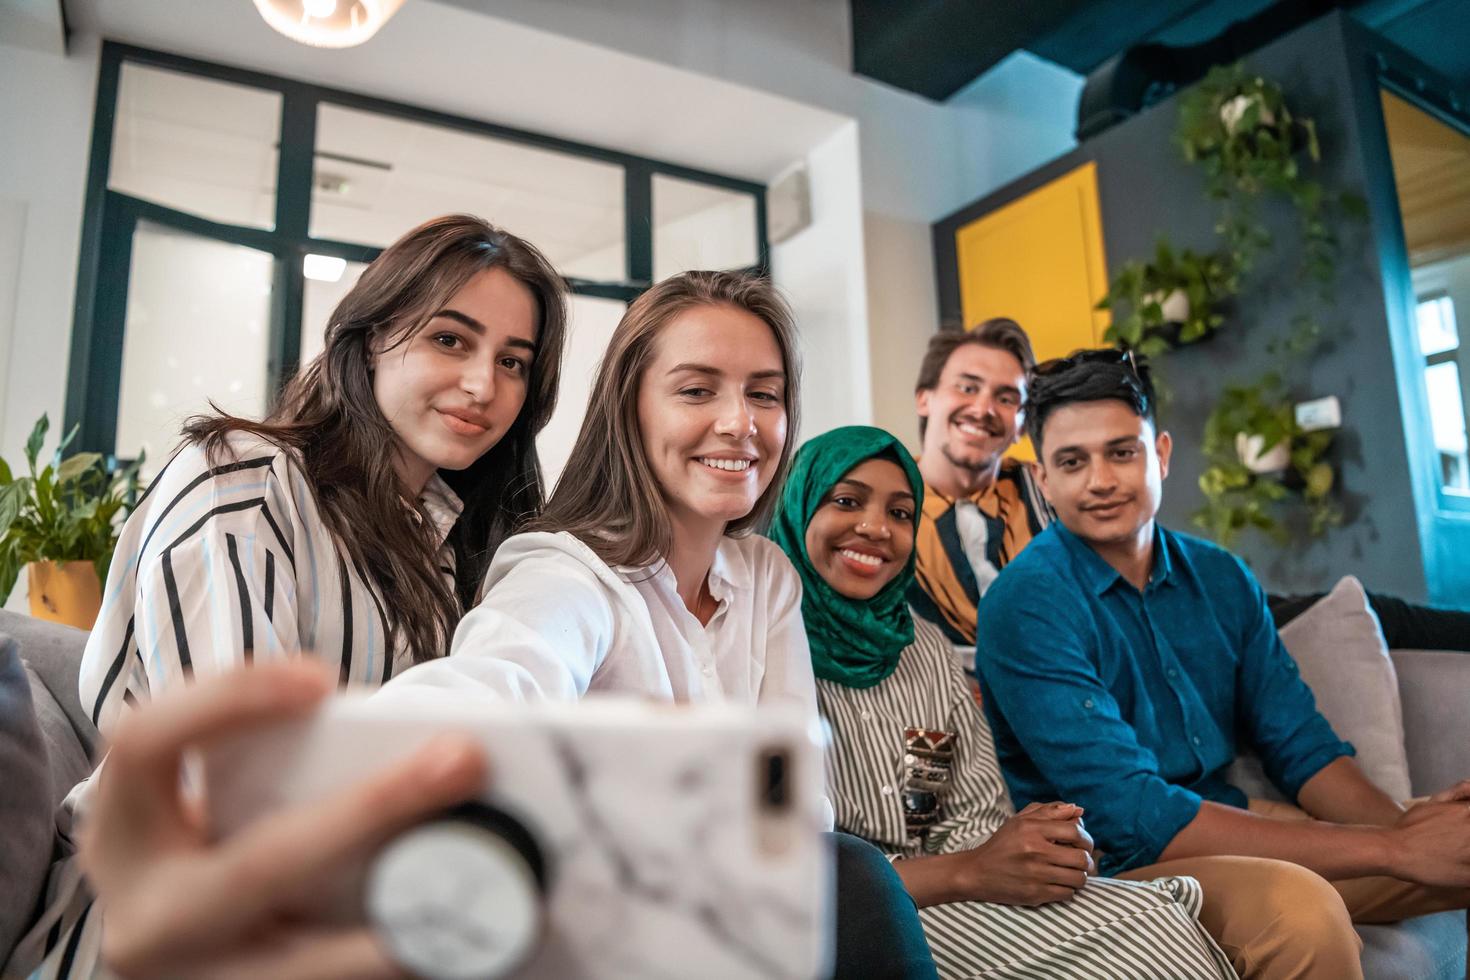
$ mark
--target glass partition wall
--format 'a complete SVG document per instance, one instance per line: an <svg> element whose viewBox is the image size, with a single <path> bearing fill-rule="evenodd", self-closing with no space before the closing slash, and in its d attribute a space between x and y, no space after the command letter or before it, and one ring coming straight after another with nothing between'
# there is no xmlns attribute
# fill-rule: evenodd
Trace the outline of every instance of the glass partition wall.
<svg viewBox="0 0 1470 980"><path fill-rule="evenodd" d="M475 213L535 243L567 278L573 291L571 333L557 413L540 441L549 481L555 481L582 418L592 373L626 304L656 280L689 268L764 269L767 262L763 186L628 154L260 74L110 43L103 49L67 398L67 424L81 424L80 447L131 458L144 451L154 471L173 450L182 420L215 404L237 414L260 416L297 367L319 353L328 316L371 260L401 234L428 218L451 212Z"/></svg>

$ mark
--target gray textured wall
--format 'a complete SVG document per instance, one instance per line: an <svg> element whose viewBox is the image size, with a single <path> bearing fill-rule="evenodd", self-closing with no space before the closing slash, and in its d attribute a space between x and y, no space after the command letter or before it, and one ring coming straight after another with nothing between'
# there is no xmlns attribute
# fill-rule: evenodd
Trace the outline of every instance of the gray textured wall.
<svg viewBox="0 0 1470 980"><path fill-rule="evenodd" d="M1270 590L1298 592L1326 590L1341 574L1356 574L1370 588L1423 600L1426 586L1380 272L1365 223L1345 225L1335 307L1318 308L1329 334L1322 348L1289 369L1298 399L1336 395L1342 403L1343 423L1333 450L1347 523L1308 544L1282 548L1251 531L1236 546ZM1279 362L1264 349L1270 337L1284 335L1305 291L1293 275L1297 251L1294 210L1285 201L1269 200L1260 210L1276 233L1276 249L1260 263L1228 310L1226 328L1207 342L1163 356L1159 369L1172 395L1163 418L1178 446L1166 490L1162 519L1171 527L1189 528L1191 513L1203 502L1197 482L1205 461L1200 450L1204 421L1225 382L1255 378ZM1087 150L1098 162L1106 258L1111 274L1127 259L1150 255L1157 235L1164 232L1176 245L1204 251L1219 246L1212 228L1217 211L1205 197L1202 174L1183 162L1171 141L1178 104L1173 98L1094 138ZM1361 191L1366 181L1351 98L1343 20L1333 15L1301 29L1250 56L1248 64L1281 84L1298 112L1315 117L1322 140L1323 163L1317 176L1330 186Z"/></svg>
<svg viewBox="0 0 1470 980"><path fill-rule="evenodd" d="M1336 394L1342 403L1343 425L1332 448L1347 524L1311 541L1297 535L1285 549L1255 532L1246 532L1235 546L1269 590L1294 593L1324 591L1343 574L1356 574L1369 588L1421 601L1426 598L1426 579L1377 247L1369 223L1346 225L1334 306L1318 311L1329 328L1325 345L1290 370L1297 400ZM1149 257L1160 233L1177 246L1203 251L1221 247L1214 230L1217 207L1206 198L1203 175L1183 161L1172 142L1178 102L1170 98L1080 145L1077 150L935 225L943 313L954 314L959 292L951 272L953 229L1089 159L1097 163L1107 266L1113 275L1127 259ZM1226 310L1227 324L1216 338L1163 356L1158 366L1172 397L1163 410L1163 422L1173 435L1176 448L1161 518L1170 527L1195 532L1189 516L1204 502L1197 483L1206 462L1200 450L1204 421L1225 383L1254 379L1279 363L1265 348L1271 337L1283 335L1304 291L1293 275L1298 254L1294 210L1285 200L1267 200L1260 212L1277 233L1277 243ZM1353 92L1365 97L1364 67L1349 65L1352 50L1344 17L1334 14L1308 25L1249 56L1248 63L1283 86L1296 110L1317 120L1324 160L1317 177L1330 186L1364 192L1367 181L1358 118ZM1398 220L1375 203L1375 222Z"/></svg>

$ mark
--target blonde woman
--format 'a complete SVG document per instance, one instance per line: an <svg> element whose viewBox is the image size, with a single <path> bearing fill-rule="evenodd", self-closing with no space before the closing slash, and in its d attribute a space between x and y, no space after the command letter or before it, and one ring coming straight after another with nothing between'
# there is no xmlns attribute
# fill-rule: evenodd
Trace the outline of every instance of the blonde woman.
<svg viewBox="0 0 1470 980"><path fill-rule="evenodd" d="M766 280L742 274L694 272L664 280L633 303L612 337L564 475L539 521L503 545L490 566L483 601L460 622L449 658L416 667L386 687L381 698L474 697L571 700L594 692L623 692L673 701L797 702L816 715L816 698L796 572L777 546L752 532L768 521L791 455L797 412L797 364L790 311ZM875 977L934 976L912 901L875 848L838 834L838 972Z"/></svg>

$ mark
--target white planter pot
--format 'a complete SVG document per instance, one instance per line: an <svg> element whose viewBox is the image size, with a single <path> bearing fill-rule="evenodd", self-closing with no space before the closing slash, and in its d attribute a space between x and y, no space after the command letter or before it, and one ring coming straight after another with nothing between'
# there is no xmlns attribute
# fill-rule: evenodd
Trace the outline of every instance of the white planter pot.
<svg viewBox="0 0 1470 980"><path fill-rule="evenodd" d="M1260 96L1241 94L1222 104L1219 112L1221 120L1228 134L1234 136L1246 111L1252 106L1260 103ZM1274 125L1275 121L1274 113L1262 105L1258 118L1258 124L1267 127Z"/></svg>
<svg viewBox="0 0 1470 980"><path fill-rule="evenodd" d="M1257 474L1269 474L1283 471L1290 465L1291 453L1290 439L1283 439L1263 454L1264 436L1242 433L1238 433L1236 439L1237 453L1242 464L1250 471Z"/></svg>
<svg viewBox="0 0 1470 980"><path fill-rule="evenodd" d="M1165 323L1184 324L1188 319L1192 308L1187 294L1183 288L1176 288L1161 298L1159 291L1142 296L1142 300L1145 305L1158 301Z"/></svg>

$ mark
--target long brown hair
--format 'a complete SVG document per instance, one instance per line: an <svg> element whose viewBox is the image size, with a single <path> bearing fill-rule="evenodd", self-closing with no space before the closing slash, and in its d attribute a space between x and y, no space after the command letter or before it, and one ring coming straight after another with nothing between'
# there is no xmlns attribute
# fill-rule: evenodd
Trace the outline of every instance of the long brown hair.
<svg viewBox="0 0 1470 980"><path fill-rule="evenodd" d="M470 215L451 215L430 220L404 235L369 265L329 318L323 352L287 383L273 412L261 423L219 413L190 419L184 437L218 456L232 431L245 431L300 453L304 475L326 524L383 599L390 650L404 639L416 663L443 654L463 609L470 607L497 544L539 511L544 492L534 438L550 418L555 405L566 320L564 282L540 252L529 243ZM457 560L453 590L441 578L432 522L405 506L401 481L387 457L396 436L375 401L370 353L408 342L476 273L500 267L529 289L536 301L540 320L525 402L514 423L494 447L464 470L439 472L465 506L449 538Z"/></svg>
<svg viewBox="0 0 1470 980"><path fill-rule="evenodd" d="M798 426L799 371L793 319L789 306L766 278L742 272L686 272L658 283L631 304L610 339L589 398L585 419L557 487L541 516L527 530L567 531L583 541L610 565L646 565L668 554L672 544L668 507L645 452L638 419L638 395L645 374L656 353L656 340L664 327L682 313L701 306L724 305L751 313L770 327L781 354L787 431L776 473L750 513L726 526L726 533L737 536L766 527L789 465Z"/></svg>

